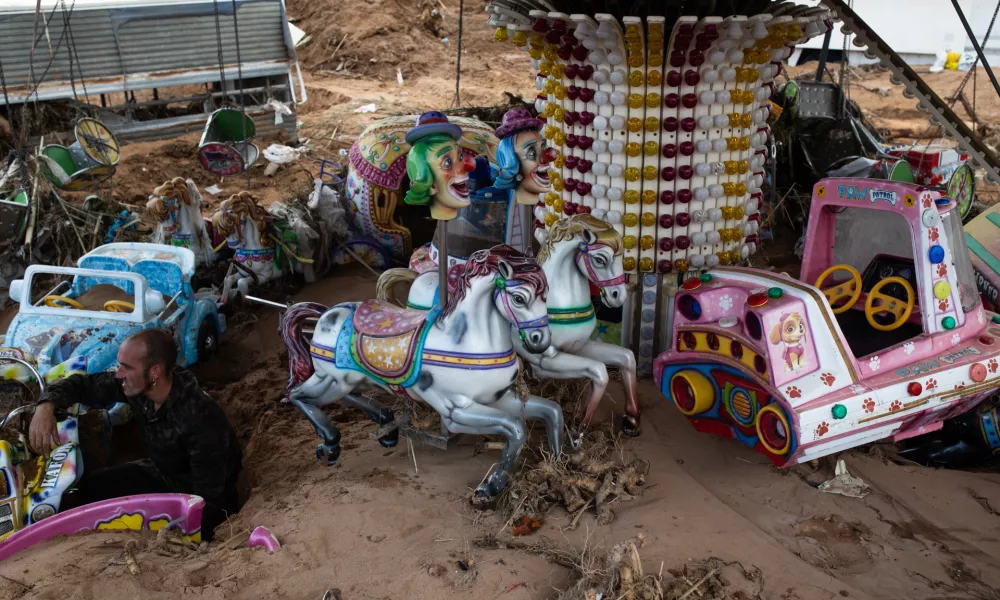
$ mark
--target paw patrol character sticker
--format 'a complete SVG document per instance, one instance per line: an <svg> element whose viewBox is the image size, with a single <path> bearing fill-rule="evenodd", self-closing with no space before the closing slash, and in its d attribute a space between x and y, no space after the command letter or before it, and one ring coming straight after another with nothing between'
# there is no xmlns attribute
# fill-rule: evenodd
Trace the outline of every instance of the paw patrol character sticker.
<svg viewBox="0 0 1000 600"><path fill-rule="evenodd" d="M784 362L784 371L796 371L804 367L805 353L803 339L806 335L806 323L799 312L784 313L779 320L771 329L769 338L771 344L777 346L782 349L781 357Z"/></svg>
<svg viewBox="0 0 1000 600"><path fill-rule="evenodd" d="M809 323L804 315L805 310L785 310L765 317L765 329L768 333L768 353L771 365L771 371L775 384L779 386L797 379L820 368L816 352L811 339ZM830 373L830 380L835 381L835 377Z"/></svg>

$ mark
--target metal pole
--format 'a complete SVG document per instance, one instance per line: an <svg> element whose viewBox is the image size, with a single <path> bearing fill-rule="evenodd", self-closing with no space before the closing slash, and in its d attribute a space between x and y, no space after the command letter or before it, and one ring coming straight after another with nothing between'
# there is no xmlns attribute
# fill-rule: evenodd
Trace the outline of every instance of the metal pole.
<svg viewBox="0 0 1000 600"><path fill-rule="evenodd" d="M439 220L437 225L438 251L439 288L438 295L438 306L442 307L446 306L448 290L448 258L447 235L447 220Z"/></svg>
<svg viewBox="0 0 1000 600"><path fill-rule="evenodd" d="M962 23L965 30L980 60L985 68L986 72L990 79L999 97L1000 95L1000 86L985 56L983 51L966 18L958 0L952 0L953 6ZM989 40L984 40L985 44Z"/></svg>
<svg viewBox="0 0 1000 600"><path fill-rule="evenodd" d="M815 78L815 81L820 82L822 80L827 60L831 37L832 29L826 32L824 36L823 45L820 53L818 66ZM845 59L845 57L841 57L841 61Z"/></svg>

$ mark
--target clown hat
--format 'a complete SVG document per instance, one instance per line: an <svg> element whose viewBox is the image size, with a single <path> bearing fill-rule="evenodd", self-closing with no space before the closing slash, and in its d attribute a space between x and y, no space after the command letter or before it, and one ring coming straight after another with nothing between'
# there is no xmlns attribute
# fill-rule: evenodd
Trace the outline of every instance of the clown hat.
<svg viewBox="0 0 1000 600"><path fill-rule="evenodd" d="M405 139L408 144L414 144L424 137L436 134L444 134L449 136L456 140L461 138L463 134L461 127L450 122L446 115L438 111L431 111L421 114L417 119L416 125L405 134Z"/></svg>
<svg viewBox="0 0 1000 600"><path fill-rule="evenodd" d="M538 131L546 124L540 119L531 116L530 112L525 108L515 108L504 113L501 125L496 129L495 133L498 138L505 138L518 132L528 130Z"/></svg>

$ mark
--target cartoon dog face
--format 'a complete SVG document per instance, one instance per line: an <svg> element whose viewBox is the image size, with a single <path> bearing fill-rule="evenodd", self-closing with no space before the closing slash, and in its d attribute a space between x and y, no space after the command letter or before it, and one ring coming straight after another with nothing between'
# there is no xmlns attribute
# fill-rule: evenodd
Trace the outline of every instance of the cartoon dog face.
<svg viewBox="0 0 1000 600"><path fill-rule="evenodd" d="M800 313L794 312L782 316L777 324L775 324L770 333L769 340L773 345L777 345L783 342L789 345L796 345L805 335L806 329L805 322Z"/></svg>

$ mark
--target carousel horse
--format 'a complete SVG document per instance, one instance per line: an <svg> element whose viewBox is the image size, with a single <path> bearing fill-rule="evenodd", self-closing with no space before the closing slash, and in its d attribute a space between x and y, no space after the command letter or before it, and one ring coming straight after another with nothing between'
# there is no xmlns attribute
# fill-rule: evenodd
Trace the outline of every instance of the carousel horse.
<svg viewBox="0 0 1000 600"><path fill-rule="evenodd" d="M233 264L224 280L222 297L229 300L236 291L244 296L248 294L250 284L259 285L278 278L282 272L276 260L276 245L271 235L271 223L274 219L257 202L249 192L243 191L222 202L212 217L213 226L218 234L225 237L228 245L234 252Z"/></svg>
<svg viewBox="0 0 1000 600"><path fill-rule="evenodd" d="M525 352L519 340L514 340L515 347L522 358L531 365L537 376L559 379L587 378L592 381L591 393L581 425L589 426L609 382L607 365L620 367L626 398L625 413L622 418L624 433L632 437L640 433L640 412L637 400L636 360L630 349L590 339L596 327L596 316L590 295L590 283L599 289L602 302L610 308L622 307L627 295L622 260L622 238L611 225L588 214L578 214L552 224L538 257L550 286L547 303L549 324L552 331L552 347L541 355ZM438 273L430 271L420 275L410 269L389 269L378 279L376 296L381 300L394 299L393 289L397 283L412 281L406 305L412 307L433 306L438 284ZM449 286L455 277L449 272Z"/></svg>
<svg viewBox="0 0 1000 600"><path fill-rule="evenodd" d="M204 217L201 211L202 197L193 180L176 177L154 189L146 206L148 213L157 224L153 237L153 242L185 247L193 251L199 264L214 263L219 256L214 248L220 244L222 239L216 240L213 235L214 229L211 220Z"/></svg>
<svg viewBox="0 0 1000 600"><path fill-rule="evenodd" d="M535 396L520 398L513 388L520 368L510 335L513 329L523 352L542 353L551 345L545 302L547 285L544 273L536 261L505 245L474 253L443 307L427 312L407 310L376 300L343 303L330 308L311 303L300 303L289 308L282 319L281 332L289 353L290 371L286 398L301 410L324 441L317 448L317 455L334 462L339 455L339 432L320 408L342 399L354 406L365 405L369 414L384 426L392 412L351 392L363 385L375 385L396 395L426 402L440 414L443 426L453 433L504 435L507 440L497 469L475 490L477 500L489 500L507 487L511 469L526 439L525 419L544 420L552 452L560 453L563 424L561 410L557 403ZM302 335L304 322L318 317L311 342Z"/></svg>

